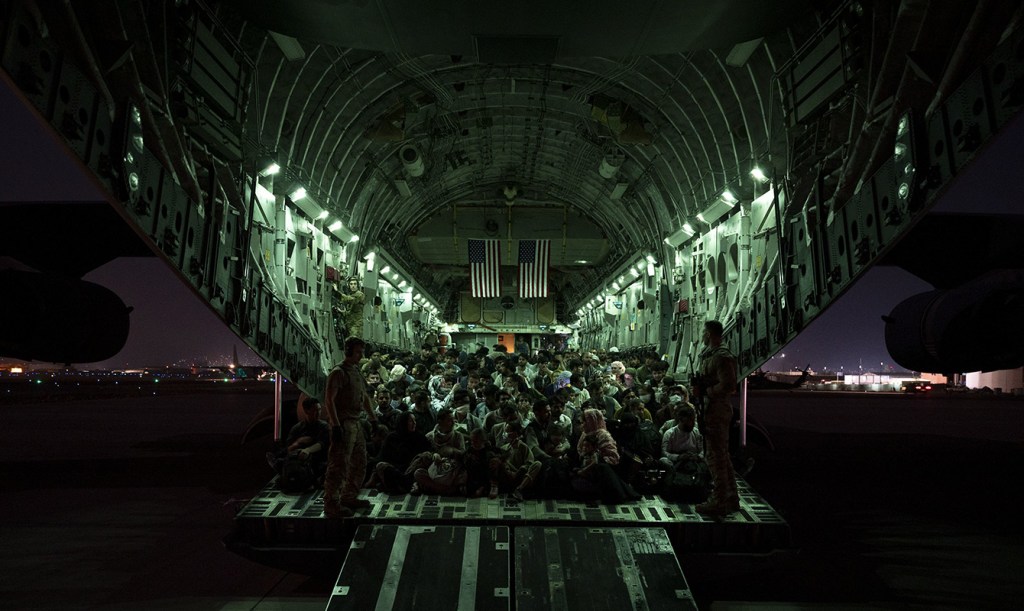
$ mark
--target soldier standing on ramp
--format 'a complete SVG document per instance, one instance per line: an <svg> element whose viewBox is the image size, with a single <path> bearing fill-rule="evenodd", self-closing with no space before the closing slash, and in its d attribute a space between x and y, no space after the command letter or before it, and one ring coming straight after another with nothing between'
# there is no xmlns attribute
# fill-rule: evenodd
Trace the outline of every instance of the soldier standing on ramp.
<svg viewBox="0 0 1024 611"><path fill-rule="evenodd" d="M365 342L357 337L349 337L345 342L345 357L342 363L330 372L327 382L324 405L328 422L331 426L331 442L328 454L328 463L324 483L324 515L330 518L348 517L353 515L353 509L370 507L369 501L356 498L364 480L367 461L365 436L359 423L360 411L367 412L371 424L376 422L364 379L359 369L359 363L364 354Z"/></svg>
<svg viewBox="0 0 1024 611"><path fill-rule="evenodd" d="M719 321L712 320L705 323L701 342L706 346L700 357L699 375L694 381L694 393L705 398L703 435L705 440L706 458L712 478L714 487L711 497L705 502L694 507L697 512L708 516L721 517L739 510L739 505L734 472L729 452L729 436L733 413L728 397L735 391L737 383L737 368L735 356L722 344L723 326Z"/></svg>

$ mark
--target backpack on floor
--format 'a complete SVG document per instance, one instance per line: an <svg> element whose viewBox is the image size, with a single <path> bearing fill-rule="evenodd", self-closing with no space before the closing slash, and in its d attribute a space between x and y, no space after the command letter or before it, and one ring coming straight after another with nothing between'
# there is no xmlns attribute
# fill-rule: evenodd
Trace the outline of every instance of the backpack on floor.
<svg viewBox="0 0 1024 611"><path fill-rule="evenodd" d="M711 478L709 469L705 461L701 460L687 462L675 469L670 469L666 475L661 495L665 500L689 503L696 503L703 502L707 497L710 491Z"/></svg>
<svg viewBox="0 0 1024 611"><path fill-rule="evenodd" d="M287 493L301 493L306 491L313 486L315 479L310 459L305 460L296 455L289 455L284 461L278 481L278 485L281 490Z"/></svg>

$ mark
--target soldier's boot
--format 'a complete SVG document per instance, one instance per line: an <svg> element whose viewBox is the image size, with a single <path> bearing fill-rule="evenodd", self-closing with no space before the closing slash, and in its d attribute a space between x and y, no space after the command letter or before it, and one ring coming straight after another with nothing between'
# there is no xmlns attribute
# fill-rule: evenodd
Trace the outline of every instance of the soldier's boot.
<svg viewBox="0 0 1024 611"><path fill-rule="evenodd" d="M333 519L337 519L351 517L354 515L352 509L342 504L336 496L326 497L325 495L324 500L324 516Z"/></svg>

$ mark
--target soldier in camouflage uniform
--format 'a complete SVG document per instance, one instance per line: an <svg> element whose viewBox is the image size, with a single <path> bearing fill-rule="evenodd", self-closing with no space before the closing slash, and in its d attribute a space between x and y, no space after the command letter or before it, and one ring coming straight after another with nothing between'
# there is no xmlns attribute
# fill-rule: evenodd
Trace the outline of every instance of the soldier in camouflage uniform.
<svg viewBox="0 0 1024 611"><path fill-rule="evenodd" d="M335 309L337 314L336 323L344 327L344 331L337 330L342 337L361 337L364 317L364 310L365 296L360 287L360 280L358 276L351 276L347 282L347 290L335 295L336 304Z"/></svg>
<svg viewBox="0 0 1024 611"><path fill-rule="evenodd" d="M364 480L367 460L365 438L359 422L360 412L365 411L371 423L376 423L376 416L372 408L364 379L359 369L359 363L364 354L365 342L358 337L349 337L345 342L345 357L342 363L330 372L327 382L324 405L328 422L331 426L331 440L328 456L328 463L324 483L324 515L332 518L353 516L353 509L369 507L370 502L356 498Z"/></svg>
<svg viewBox="0 0 1024 611"><path fill-rule="evenodd" d="M728 396L735 391L737 383L737 368L735 356L722 343L723 326L718 320L705 322L702 339L706 347L700 356L699 383L695 385L694 392L705 399L704 433L706 459L711 473L714 487L711 497L707 501L694 507L698 513L718 517L740 510L734 472L729 452L729 436L733 415Z"/></svg>

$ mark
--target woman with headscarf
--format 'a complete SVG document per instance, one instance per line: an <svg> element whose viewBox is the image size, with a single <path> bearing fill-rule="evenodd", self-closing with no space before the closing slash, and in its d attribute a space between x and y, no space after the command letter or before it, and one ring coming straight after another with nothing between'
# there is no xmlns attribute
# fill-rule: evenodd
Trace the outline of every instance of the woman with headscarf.
<svg viewBox="0 0 1024 611"><path fill-rule="evenodd" d="M628 389L632 389L634 385L634 380L632 375L626 372L626 368L622 361L613 361L609 367L610 378L609 381L609 386L615 388L615 398L621 402L621 396L624 391Z"/></svg>
<svg viewBox="0 0 1024 611"><path fill-rule="evenodd" d="M619 463L619 452L615 441L607 429L602 411L595 409L586 409L582 415L582 433L577 443L577 454L581 456L586 453L585 444L594 444L597 455L596 463L588 467L586 476L573 478L572 487L583 494L596 494L607 504L617 504L640 497L618 477L613 467Z"/></svg>
<svg viewBox="0 0 1024 611"><path fill-rule="evenodd" d="M601 462L613 465L619 464L619 456L615 440L607 429L603 413L597 409L586 409L582 415L582 435L594 435L597 440L597 450L601 458ZM577 451L582 454L583 441L582 437L577 443Z"/></svg>

